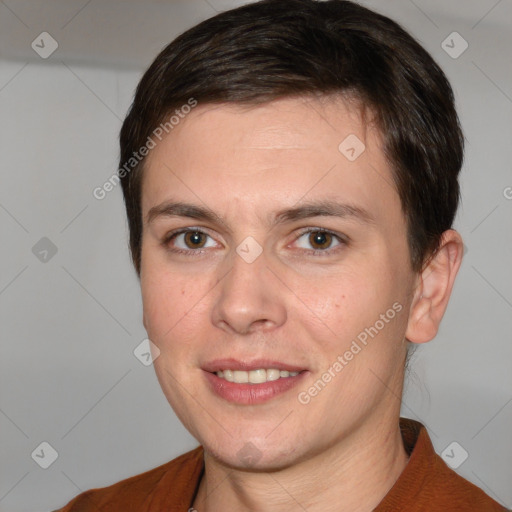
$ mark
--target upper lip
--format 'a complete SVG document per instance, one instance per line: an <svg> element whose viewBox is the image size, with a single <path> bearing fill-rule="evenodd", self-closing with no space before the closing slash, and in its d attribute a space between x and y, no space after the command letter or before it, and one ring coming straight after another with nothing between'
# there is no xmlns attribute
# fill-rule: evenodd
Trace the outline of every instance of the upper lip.
<svg viewBox="0 0 512 512"><path fill-rule="evenodd" d="M269 359L239 360L232 358L226 358L224 359L217 359L206 363L202 365L202 369L209 372L214 373L218 371L222 371L227 369L232 370L237 370L248 371L260 369L277 369L292 372L299 372L305 370L304 366L299 366Z"/></svg>

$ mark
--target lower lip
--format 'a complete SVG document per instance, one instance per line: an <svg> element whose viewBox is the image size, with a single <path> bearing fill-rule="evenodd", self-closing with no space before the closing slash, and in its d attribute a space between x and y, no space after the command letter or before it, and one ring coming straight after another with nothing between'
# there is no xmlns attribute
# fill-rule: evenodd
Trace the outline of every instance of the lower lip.
<svg viewBox="0 0 512 512"><path fill-rule="evenodd" d="M220 377L213 373L204 371L205 376L214 392L222 398L230 402L247 405L251 405L263 403L290 390L298 384L304 377L307 371L302 371L297 375L257 384L239 383L230 382Z"/></svg>

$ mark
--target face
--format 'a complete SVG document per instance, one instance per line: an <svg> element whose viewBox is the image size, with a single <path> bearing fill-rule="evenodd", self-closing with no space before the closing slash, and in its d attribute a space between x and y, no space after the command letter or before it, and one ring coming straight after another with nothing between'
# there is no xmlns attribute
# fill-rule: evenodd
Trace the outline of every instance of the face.
<svg viewBox="0 0 512 512"><path fill-rule="evenodd" d="M142 205L144 219L141 266L144 323L150 339L161 351L154 364L161 387L175 412L192 435L218 460L233 467L255 466L264 469L283 467L322 453L364 428L394 414L398 418L405 352L405 335L415 278L410 266L405 220L377 130L363 124L357 110L338 99L287 99L252 108L230 105L199 105L149 153L144 171Z"/></svg>

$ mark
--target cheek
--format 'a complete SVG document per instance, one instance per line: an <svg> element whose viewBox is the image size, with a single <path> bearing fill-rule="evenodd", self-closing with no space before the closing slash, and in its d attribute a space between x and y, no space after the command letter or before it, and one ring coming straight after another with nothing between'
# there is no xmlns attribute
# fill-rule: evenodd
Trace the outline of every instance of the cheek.
<svg viewBox="0 0 512 512"><path fill-rule="evenodd" d="M323 322L325 328L331 328L334 334L338 334L348 330L351 325L356 325L361 316L367 314L368 310L376 306L376 302L382 295L379 285L371 275L363 269L351 270L346 268L343 272L329 273L325 275L317 275L313 278L302 276L292 285L300 302L304 303L312 314L311 316Z"/></svg>
<svg viewBox="0 0 512 512"><path fill-rule="evenodd" d="M183 279L160 270L159 267L148 264L141 272L141 287L145 326L150 338L160 342L165 341L161 339L179 320L185 316L187 309L187 299L186 288L183 283Z"/></svg>
<svg viewBox="0 0 512 512"><path fill-rule="evenodd" d="M350 271L323 276L316 276L316 280L308 279L298 279L295 283L297 294L309 310L309 314L304 315L304 307L301 303L295 311L297 321L305 325L320 352L331 359L350 348L352 341L359 339L367 346L360 343L366 352L385 357L383 352L393 352L396 347L394 341L400 338L405 324L403 319L406 308L390 267L383 271L374 265L363 265ZM392 306L396 303L401 304L395 308L402 310L400 315ZM367 350L371 343L373 346L372 350ZM358 356L359 360L366 359Z"/></svg>
<svg viewBox="0 0 512 512"><path fill-rule="evenodd" d="M214 288L214 280L205 275L200 277L184 272L171 272L166 268L156 265L151 265L149 261L141 272L141 286L143 307L144 323L149 338L159 347L163 354L173 353L175 355L182 350L185 350L200 339L198 332L206 326L205 320L208 316L208 291Z"/></svg>

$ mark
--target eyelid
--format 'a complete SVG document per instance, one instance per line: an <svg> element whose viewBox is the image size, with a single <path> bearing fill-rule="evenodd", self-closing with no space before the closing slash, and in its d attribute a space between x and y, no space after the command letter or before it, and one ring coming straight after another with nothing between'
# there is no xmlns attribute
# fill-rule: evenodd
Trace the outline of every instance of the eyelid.
<svg viewBox="0 0 512 512"><path fill-rule="evenodd" d="M190 227L178 228L169 232L164 235L163 241L164 243L170 241L173 237L190 232L198 232L204 234L213 238L206 229L207 228L191 226Z"/></svg>
<svg viewBox="0 0 512 512"><path fill-rule="evenodd" d="M306 234L318 232L323 233L328 233L339 241L339 245L326 249L309 249L299 248L300 250L317 255L328 255L333 253L340 249L343 246L349 244L349 237L343 234L326 228L316 227L308 227L300 230L298 234L292 243L294 243L299 239Z"/></svg>
<svg viewBox="0 0 512 512"><path fill-rule="evenodd" d="M327 233L331 235L339 241L339 245L332 248L324 249L308 249L300 248L298 249L309 254L322 255L328 255L334 253L342 246L348 244L350 239L345 235L326 228L310 226L300 229L298 235L294 237L293 243L306 234L317 232ZM162 245L167 248L171 240L182 234L185 234L189 232L199 232L213 239L215 238L207 232L209 231L206 228L191 226L189 227L181 228L171 231L164 236L162 243ZM172 248L171 251L174 252L186 254L202 254L207 248L190 249Z"/></svg>
<svg viewBox="0 0 512 512"><path fill-rule="evenodd" d="M208 233L208 231L204 228L191 226L184 228L178 228L169 232L164 236L162 241L162 245L167 248L172 252L180 253L193 254L202 254L206 249L210 249L210 247L203 247L195 249L169 248L170 242L180 235L185 234L191 232L197 232L202 234L214 240L214 237Z"/></svg>
<svg viewBox="0 0 512 512"><path fill-rule="evenodd" d="M308 227L299 229L299 233L298 237L299 237L307 233L316 232L323 232L328 233L336 237L341 241L348 242L349 238L349 237L343 234L333 230L327 228L316 226L310 226L312 227Z"/></svg>

